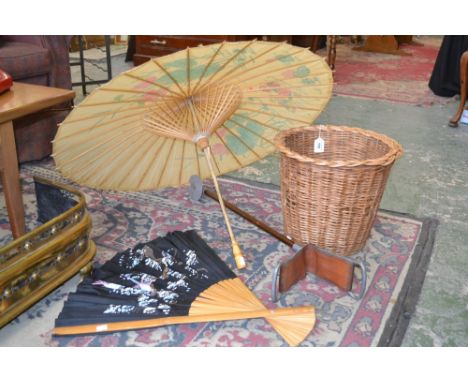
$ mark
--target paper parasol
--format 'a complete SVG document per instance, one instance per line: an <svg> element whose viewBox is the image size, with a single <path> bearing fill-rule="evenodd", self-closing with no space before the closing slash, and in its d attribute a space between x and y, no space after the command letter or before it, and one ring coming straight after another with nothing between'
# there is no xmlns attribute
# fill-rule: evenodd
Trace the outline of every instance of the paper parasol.
<svg viewBox="0 0 468 382"><path fill-rule="evenodd" d="M187 184L191 175L197 175L203 179L211 175L218 194L220 190L215 176L238 169L262 158L276 150L273 141L277 133L285 129L311 124L324 108L330 98L333 84L331 71L324 60L307 49L280 43L257 41L249 41L224 43L193 48L155 59L121 74L95 91L73 110L61 125L53 143L54 158L58 169L63 175L83 184L96 188L119 190L146 190ZM224 206L221 204L238 268L246 266L232 231Z"/></svg>

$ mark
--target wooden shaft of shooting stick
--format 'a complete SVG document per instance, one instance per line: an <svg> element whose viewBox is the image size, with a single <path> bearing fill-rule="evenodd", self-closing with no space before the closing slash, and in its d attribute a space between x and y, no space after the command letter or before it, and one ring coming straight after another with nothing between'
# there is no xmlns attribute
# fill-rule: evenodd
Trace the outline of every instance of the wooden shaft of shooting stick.
<svg viewBox="0 0 468 382"><path fill-rule="evenodd" d="M271 235L282 242L292 248L295 243L289 238L255 217L231 203L221 198L223 204L229 209L253 224ZM205 189L204 192L207 196L220 203L221 204L220 200L217 194L210 190Z"/></svg>

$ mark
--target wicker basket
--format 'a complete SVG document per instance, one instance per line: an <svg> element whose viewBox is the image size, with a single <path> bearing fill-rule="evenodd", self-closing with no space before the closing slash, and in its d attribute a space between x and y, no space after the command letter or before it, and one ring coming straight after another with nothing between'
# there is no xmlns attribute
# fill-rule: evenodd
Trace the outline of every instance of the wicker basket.
<svg viewBox="0 0 468 382"><path fill-rule="evenodd" d="M318 125L287 130L277 136L276 143L281 155L281 194L285 232L297 242L302 244L311 243L345 256L353 254L363 248L369 236L384 190L392 165L403 153L402 147L394 140L371 131L343 126ZM319 129L321 138L325 140L325 149L323 153L314 153L314 141L319 135Z"/></svg>

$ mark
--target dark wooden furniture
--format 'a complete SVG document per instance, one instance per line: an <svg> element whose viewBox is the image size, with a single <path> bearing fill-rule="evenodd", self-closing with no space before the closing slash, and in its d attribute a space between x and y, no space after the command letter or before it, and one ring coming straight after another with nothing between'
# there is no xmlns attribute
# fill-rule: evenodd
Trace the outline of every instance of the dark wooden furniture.
<svg viewBox="0 0 468 382"><path fill-rule="evenodd" d="M148 35L144 36L134 36L135 53L133 55L133 61L135 66L143 63L154 57L157 57L172 53L188 47L194 47L201 44L206 45L208 44L219 43L223 41L239 41L255 39L270 41L285 41L289 43L303 47L308 47L314 52L320 48L320 38L323 36L315 35L311 36L293 35L195 35L191 36L185 35ZM327 36L327 61L331 69L335 68L336 46L336 36Z"/></svg>
<svg viewBox="0 0 468 382"><path fill-rule="evenodd" d="M73 99L75 94L72 90L49 87L15 82L10 90L0 96L0 168L7 209L10 221L13 237L17 238L25 233L24 210L21 193L17 154L13 126L13 120L32 114L38 111Z"/></svg>
<svg viewBox="0 0 468 382"><path fill-rule="evenodd" d="M217 43L224 41L235 41L250 40L255 38L267 41L285 41L290 42L292 36L281 36L237 35L195 35L191 36L185 35L148 35L144 36L135 36L135 53L133 56L134 65L139 65L154 57L162 56L190 47L195 47L199 45L205 45Z"/></svg>
<svg viewBox="0 0 468 382"><path fill-rule="evenodd" d="M461 57L460 62L460 102L459 107L454 117L448 122L451 127L457 127L460 119L465 109L465 104L467 99L468 89L468 51L465 51Z"/></svg>

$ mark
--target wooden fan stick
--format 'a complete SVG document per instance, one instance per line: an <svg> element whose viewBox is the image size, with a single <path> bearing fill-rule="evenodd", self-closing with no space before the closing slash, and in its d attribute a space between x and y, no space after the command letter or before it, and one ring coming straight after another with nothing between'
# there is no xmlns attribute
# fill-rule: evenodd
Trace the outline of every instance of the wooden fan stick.
<svg viewBox="0 0 468 382"><path fill-rule="evenodd" d="M152 319L121 322L114 322L61 327L56 327L53 332L54 335L71 335L120 331L142 329L146 329L169 325L180 324L209 322L250 319L257 318L274 319L278 319L291 317L293 319L298 316L305 317L315 316L315 309L311 306L303 306L305 307L285 308L278 308L274 310L262 309L247 311L220 313L212 313L181 316L164 317ZM288 341L289 345L296 346L298 343ZM313 327L310 323L310 317L306 326Z"/></svg>

